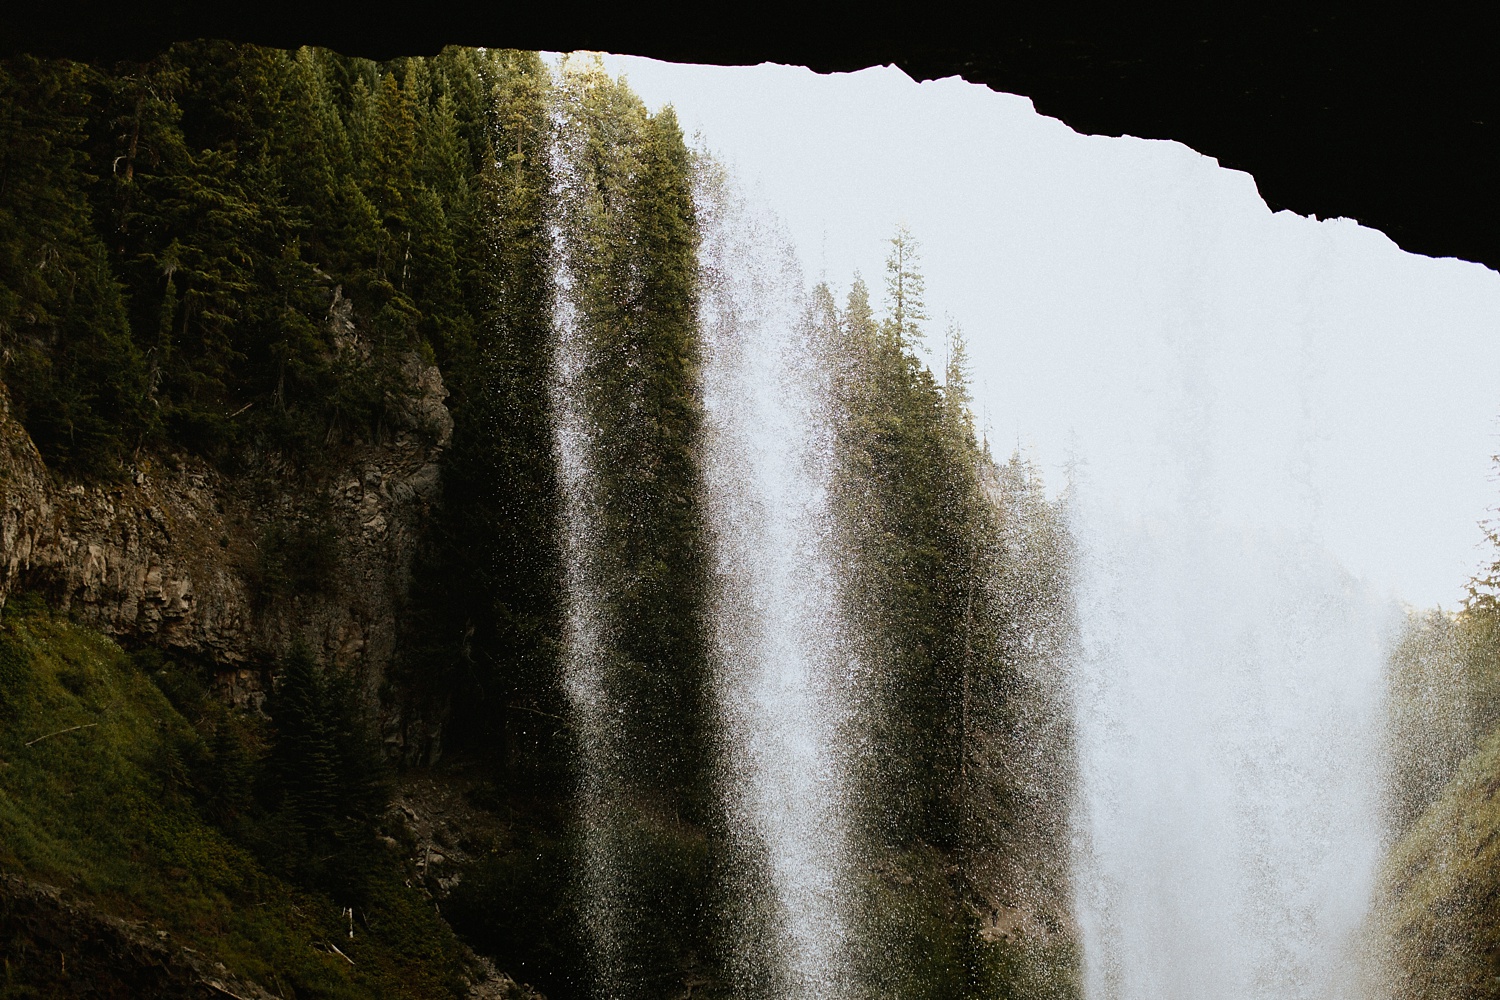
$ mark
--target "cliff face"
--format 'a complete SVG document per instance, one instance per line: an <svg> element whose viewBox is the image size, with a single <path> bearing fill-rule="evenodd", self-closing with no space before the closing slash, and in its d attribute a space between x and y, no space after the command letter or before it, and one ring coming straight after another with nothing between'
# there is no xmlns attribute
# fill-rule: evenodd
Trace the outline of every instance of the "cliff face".
<svg viewBox="0 0 1500 1000"><path fill-rule="evenodd" d="M282 479L273 468L233 477L197 458L143 459L121 481L95 484L65 483L46 467L27 433L11 415L7 396L0 385L0 605L19 588L43 591L72 617L127 642L146 642L199 657L211 664L224 700L247 707L263 698L266 666L298 644L334 667L354 671L368 697L374 699L393 657L413 559L428 515L442 492L439 461L453 427L440 372L412 355L405 368L413 395L399 407L397 424L383 442L339 446L321 473Z"/></svg>

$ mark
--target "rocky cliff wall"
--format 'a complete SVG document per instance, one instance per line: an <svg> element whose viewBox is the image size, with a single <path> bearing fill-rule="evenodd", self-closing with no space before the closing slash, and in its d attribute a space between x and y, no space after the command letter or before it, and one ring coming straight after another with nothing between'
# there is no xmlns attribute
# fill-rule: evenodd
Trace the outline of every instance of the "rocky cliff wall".
<svg viewBox="0 0 1500 1000"><path fill-rule="evenodd" d="M400 406L396 425L383 442L342 445L328 455L323 471L287 479L270 467L233 477L200 459L186 456L142 457L118 482L68 483L48 469L28 435L12 416L4 388L0 385L0 605L17 590L39 590L76 618L127 643L147 643L193 655L210 663L225 700L250 707L262 699L272 663L298 644L334 667L353 672L373 705L395 651L412 565L428 518L441 493L440 459L453 428L440 371L412 356L405 368L414 395ZM384 729L398 742L402 727L388 718Z"/></svg>

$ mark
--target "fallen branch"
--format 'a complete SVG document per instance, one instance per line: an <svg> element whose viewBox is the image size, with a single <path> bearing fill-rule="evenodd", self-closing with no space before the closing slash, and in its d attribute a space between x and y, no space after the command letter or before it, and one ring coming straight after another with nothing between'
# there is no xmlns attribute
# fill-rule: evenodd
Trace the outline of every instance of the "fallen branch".
<svg viewBox="0 0 1500 1000"><path fill-rule="evenodd" d="M527 712L567 724L568 720L562 717L533 708L521 705L508 705L504 707L516 710Z"/></svg>
<svg viewBox="0 0 1500 1000"><path fill-rule="evenodd" d="M331 942L325 942L331 949L341 957L342 957L352 965L355 965L355 961L341 951L336 945Z"/></svg>
<svg viewBox="0 0 1500 1000"><path fill-rule="evenodd" d="M85 724L76 725L40 736L25 743L24 746L29 747L46 739L59 735L75 731L96 727L99 723L89 723Z"/></svg>

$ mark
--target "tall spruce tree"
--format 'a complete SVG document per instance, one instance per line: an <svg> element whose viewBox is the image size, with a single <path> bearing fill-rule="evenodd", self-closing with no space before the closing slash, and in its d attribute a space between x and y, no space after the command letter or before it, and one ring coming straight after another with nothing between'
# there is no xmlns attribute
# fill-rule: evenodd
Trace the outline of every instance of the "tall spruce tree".
<svg viewBox="0 0 1500 1000"><path fill-rule="evenodd" d="M903 350L915 350L923 340L922 323L928 319L925 306L925 279L920 268L920 244L903 223L896 230L889 242L890 246L886 261L886 289L890 307L883 327Z"/></svg>
<svg viewBox="0 0 1500 1000"><path fill-rule="evenodd" d="M944 383L939 385L915 354L925 313L915 240L905 229L897 231L887 263L888 313L877 319L864 284L856 280L840 312L824 287L814 291L814 322L822 342L836 345L838 434L835 506L849 558L845 607L863 638L854 741L860 851L870 875L860 889L854 951L862 989L891 997L989 996L1030 989L1032 970L1056 967L1053 957L1035 961L983 936L980 915L1017 902L997 895L997 875L1049 864L1046 884L1061 885L1057 860L1065 831L1048 819L1033 822L1026 810L1050 817L1036 799L1038 783L1061 775L1051 755L1057 750L1055 686L1035 677L1038 649L1056 644L1049 615L1062 622L1065 587L1029 561L1064 574L1066 554L1054 512L1014 475L994 465L974 435L963 334L950 330ZM1028 729L1020 716L1033 711L1046 720Z"/></svg>
<svg viewBox="0 0 1500 1000"><path fill-rule="evenodd" d="M707 588L702 500L696 464L702 420L698 381L697 235L688 153L671 110L650 115L637 97L596 64L573 62L563 75L564 243L582 370L576 386L589 431L589 590L598 596L606 648L593 668L611 713L609 743L589 765L607 802L596 804L589 836L610 846L610 893L598 922L607 925L594 945L596 988L624 997L658 997L689 977L716 978L705 826L713 820L706 622Z"/></svg>
<svg viewBox="0 0 1500 1000"><path fill-rule="evenodd" d="M375 854L375 827L388 800L385 763L351 684L346 678L328 675L304 650L296 650L284 661L278 684L266 701L274 732L261 797L277 819L268 825L271 839L260 848L271 864L299 882L326 891L338 899L363 901Z"/></svg>
<svg viewBox="0 0 1500 1000"><path fill-rule="evenodd" d="M465 294L479 304L470 338L451 342L444 370L450 384L455 427L444 472L444 502L433 530L430 556L418 567L410 647L401 667L409 703L403 717L422 723L447 719L447 745L488 754L501 765L505 786L519 797L547 794L565 781L568 745L557 673L560 602L555 475L548 410L554 289L549 224L554 214L548 145L551 83L546 67L535 53L449 51L440 60L439 82L454 99L453 125L469 155L475 203L469 238L486 253L465 275ZM420 748L421 735L413 732L409 743Z"/></svg>

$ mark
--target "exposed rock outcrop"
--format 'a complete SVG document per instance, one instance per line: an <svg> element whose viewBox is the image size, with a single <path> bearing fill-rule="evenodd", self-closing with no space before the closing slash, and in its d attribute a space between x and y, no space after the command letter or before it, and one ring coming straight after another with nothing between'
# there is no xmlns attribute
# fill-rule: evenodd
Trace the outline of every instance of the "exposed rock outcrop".
<svg viewBox="0 0 1500 1000"><path fill-rule="evenodd" d="M401 832L403 842L390 838L387 846L406 855L421 887L436 903L442 904L462 879L466 867L477 855L508 838L508 824L493 812L473 805L475 793L482 790L485 782L466 768L457 767L438 772L430 770L407 771L398 776L387 819L389 829ZM470 953L467 957L475 978L469 994L470 1000L543 1000L541 993L498 970L490 959Z"/></svg>
<svg viewBox="0 0 1500 1000"><path fill-rule="evenodd" d="M197 655L212 664L225 699L249 707L263 697L266 666L298 644L333 666L353 671L373 699L394 654L411 568L430 511L441 495L440 457L453 429L440 372L413 356L405 364L412 395L395 407L398 424L384 441L339 446L322 473L279 484L272 470L231 477L197 457L144 458L120 481L95 484L67 483L48 470L26 432L11 415L3 386L0 397L0 605L17 589L39 589L76 618L110 635Z"/></svg>

